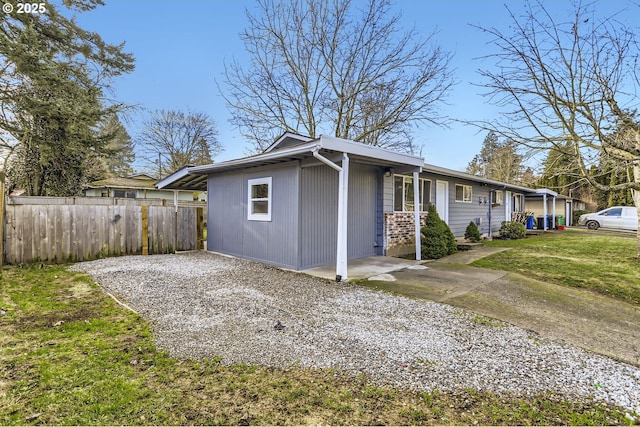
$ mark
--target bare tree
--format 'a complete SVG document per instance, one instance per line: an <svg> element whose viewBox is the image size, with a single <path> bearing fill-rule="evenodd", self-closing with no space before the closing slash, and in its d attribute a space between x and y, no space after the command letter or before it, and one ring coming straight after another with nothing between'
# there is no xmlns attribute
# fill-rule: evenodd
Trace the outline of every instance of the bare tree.
<svg viewBox="0 0 640 427"><path fill-rule="evenodd" d="M555 150L567 156L566 169L555 172L576 176L601 190L632 189L636 206L640 212L640 126L634 110L638 105L638 98L634 91L638 82L637 67L639 57L638 45L633 31L613 17L599 18L594 12L597 3L586 5L575 3L572 18L569 22L556 22L539 1L528 5L524 15L519 19L507 8L513 23L510 34L494 28L479 28L492 36L498 52L489 57L496 60L496 71L479 71L487 79L484 84L492 101L508 110L501 118L494 122L475 123L534 150ZM604 157L622 169L632 171L624 182L606 185L591 172ZM638 237L638 254L640 257L640 231Z"/></svg>
<svg viewBox="0 0 640 427"><path fill-rule="evenodd" d="M143 150L148 163L158 172L158 177L161 178L189 164L200 165L212 163L212 158L223 150L216 137L218 133L215 123L207 114L191 112L187 113L171 110L156 110L143 124L143 129L139 137L139 143Z"/></svg>
<svg viewBox="0 0 640 427"><path fill-rule="evenodd" d="M413 148L409 134L417 123L443 124L445 120L436 113L453 82L450 66L451 55L433 44L434 33L423 40L414 29L401 34L399 30L399 14L392 14L389 0L374 0L356 3L349 0L258 0L256 13L247 12L249 26L241 35L250 58L250 64L246 68L236 60L225 66L226 93L221 89L232 112L232 121L253 144L256 152L263 151L282 131L291 131L315 137L323 132L372 145L411 152Z"/></svg>

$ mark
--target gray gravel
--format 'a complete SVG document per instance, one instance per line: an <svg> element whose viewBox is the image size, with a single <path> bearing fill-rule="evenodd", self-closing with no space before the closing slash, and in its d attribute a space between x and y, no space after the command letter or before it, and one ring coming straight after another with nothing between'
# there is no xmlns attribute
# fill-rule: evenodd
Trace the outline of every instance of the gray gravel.
<svg viewBox="0 0 640 427"><path fill-rule="evenodd" d="M478 322L475 315L447 305L395 296L342 283L338 284L240 259L230 258L207 252L194 252L174 255L138 256L112 258L76 264L72 269L86 272L111 293L151 320L157 346L178 357L189 358L221 357L224 363L240 362L277 367L295 366L338 369L368 375L373 381L421 390L453 390L468 387L496 392L509 392L524 396L550 391L572 398L590 397L618 405L640 415L640 369L573 347L553 342L527 331L505 324Z"/></svg>

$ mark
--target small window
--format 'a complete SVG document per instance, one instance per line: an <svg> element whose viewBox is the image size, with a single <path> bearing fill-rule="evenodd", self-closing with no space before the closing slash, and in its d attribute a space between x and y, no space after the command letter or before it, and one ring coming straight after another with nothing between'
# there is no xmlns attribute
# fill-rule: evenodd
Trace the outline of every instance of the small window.
<svg viewBox="0 0 640 427"><path fill-rule="evenodd" d="M271 210L272 202L271 198L272 194L272 177L266 177L264 178L252 179L248 180L248 220L263 221L271 221Z"/></svg>
<svg viewBox="0 0 640 427"><path fill-rule="evenodd" d="M503 203L503 192L499 190L498 190L494 192L494 196L493 205L495 206L504 204Z"/></svg>
<svg viewBox="0 0 640 427"><path fill-rule="evenodd" d="M470 203L472 200L472 186L468 185L462 185L456 184L456 201L459 202L466 202Z"/></svg>
<svg viewBox="0 0 640 427"><path fill-rule="evenodd" d="M513 197L513 206L512 208L514 212L520 212L524 211L524 198L522 194L515 194Z"/></svg>

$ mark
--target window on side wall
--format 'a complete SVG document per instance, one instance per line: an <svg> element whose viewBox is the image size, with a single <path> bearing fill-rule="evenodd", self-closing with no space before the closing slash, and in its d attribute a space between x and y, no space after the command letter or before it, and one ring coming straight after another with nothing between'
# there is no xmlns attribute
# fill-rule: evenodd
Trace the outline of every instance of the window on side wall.
<svg viewBox="0 0 640 427"><path fill-rule="evenodd" d="M468 185L464 185L456 184L456 199L454 199L458 202L465 202L470 203L472 200L472 186Z"/></svg>
<svg viewBox="0 0 640 427"><path fill-rule="evenodd" d="M502 205L503 203L503 191L499 190L497 190L494 192L494 196L493 205Z"/></svg>
<svg viewBox="0 0 640 427"><path fill-rule="evenodd" d="M414 212L414 193L413 178L400 175L394 175L394 211L399 212ZM420 211L426 211L431 199L430 195L431 185L431 180L419 179L419 193ZM425 205L425 201L428 203Z"/></svg>
<svg viewBox="0 0 640 427"><path fill-rule="evenodd" d="M513 208L512 208L514 212L522 212L524 209L524 198L522 194L517 194L513 196Z"/></svg>
<svg viewBox="0 0 640 427"><path fill-rule="evenodd" d="M247 219L254 221L271 221L272 193L272 177L263 177L265 178L249 179L248 182L248 212Z"/></svg>

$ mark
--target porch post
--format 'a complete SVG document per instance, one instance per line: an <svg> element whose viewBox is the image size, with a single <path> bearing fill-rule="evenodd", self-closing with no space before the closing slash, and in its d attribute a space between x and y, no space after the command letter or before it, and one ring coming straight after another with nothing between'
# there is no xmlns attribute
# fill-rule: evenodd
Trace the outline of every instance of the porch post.
<svg viewBox="0 0 640 427"><path fill-rule="evenodd" d="M336 281L341 280L343 281L348 279L347 272L347 263L348 253L347 249L348 235L348 187L349 165L349 158L347 153L343 153L341 169L339 173L338 211L337 249L336 272Z"/></svg>
<svg viewBox="0 0 640 427"><path fill-rule="evenodd" d="M547 196L545 192L543 195L543 225L544 223L543 230L546 231L547 231L547 211L548 213L547 206Z"/></svg>
<svg viewBox="0 0 640 427"><path fill-rule="evenodd" d="M556 224L556 196L553 196L552 216L552 227L550 228L554 229Z"/></svg>
<svg viewBox="0 0 640 427"><path fill-rule="evenodd" d="M420 199L419 194L419 171L413 172L414 200L414 218L415 240L416 259L417 261L421 260L421 244L420 221L420 208L419 203Z"/></svg>

